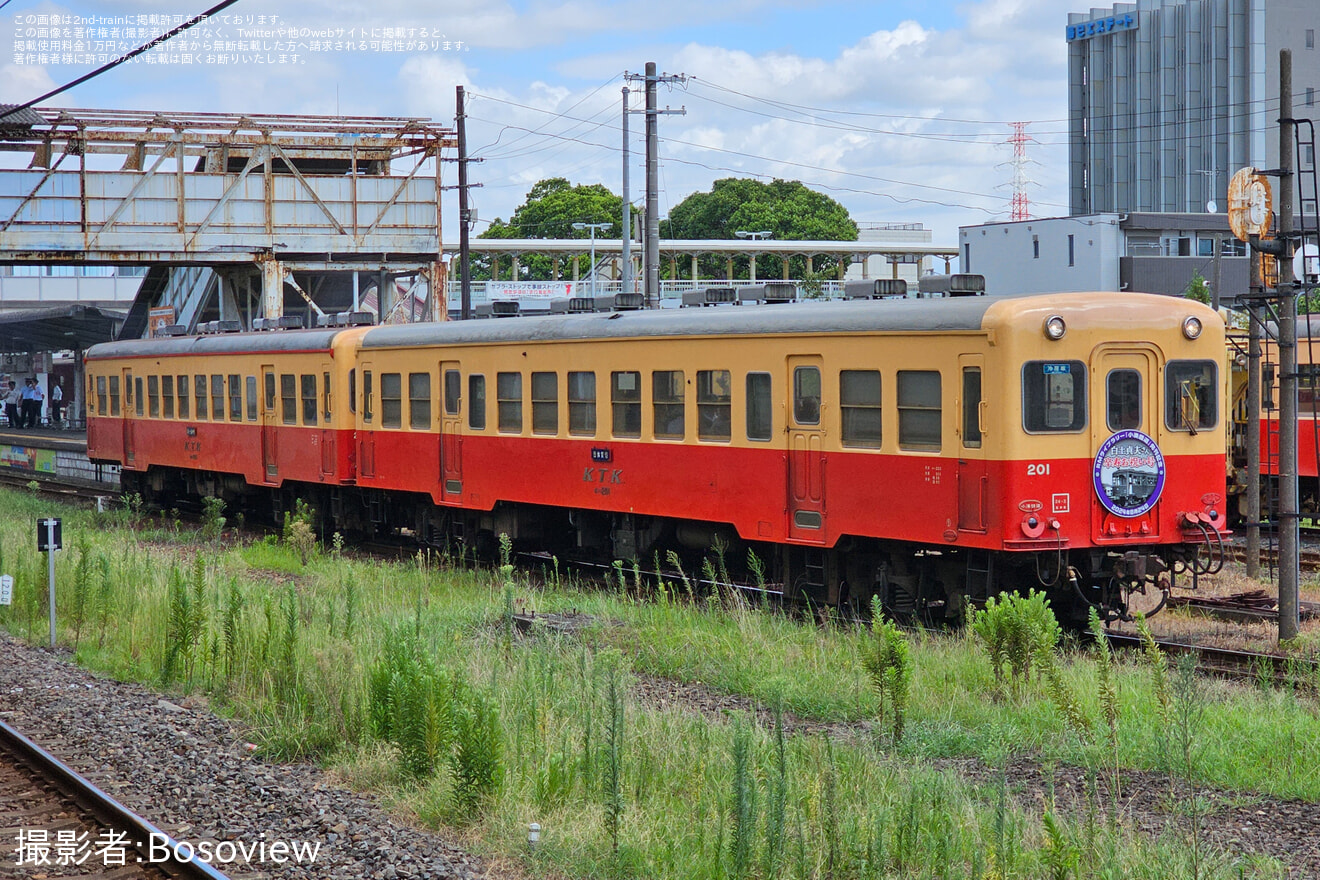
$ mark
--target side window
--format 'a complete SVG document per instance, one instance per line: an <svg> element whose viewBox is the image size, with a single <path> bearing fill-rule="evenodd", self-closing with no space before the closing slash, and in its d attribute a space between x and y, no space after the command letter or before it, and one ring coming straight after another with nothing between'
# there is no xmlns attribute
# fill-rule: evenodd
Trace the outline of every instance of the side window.
<svg viewBox="0 0 1320 880"><path fill-rule="evenodd" d="M149 407L148 411L151 418L160 418L160 390L159 386L160 382L158 376L152 375L147 377L147 387L148 391Z"/></svg>
<svg viewBox="0 0 1320 880"><path fill-rule="evenodd" d="M941 374L937 371L899 371L897 375L897 404L899 420L899 433L898 440L900 448L938 451L941 446Z"/></svg>
<svg viewBox="0 0 1320 880"><path fill-rule="evenodd" d="M174 377L170 375L161 376L162 414L163 418L174 418Z"/></svg>
<svg viewBox="0 0 1320 880"><path fill-rule="evenodd" d="M410 412L409 423L411 428L421 430L430 430L432 421L431 412L431 373L409 373L409 404Z"/></svg>
<svg viewBox="0 0 1320 880"><path fill-rule="evenodd" d="M596 429L596 378L594 372L568 372L568 399L569 433L582 436L594 436Z"/></svg>
<svg viewBox="0 0 1320 880"><path fill-rule="evenodd" d="M296 377L291 374L280 374L281 422L287 425L297 424L297 396Z"/></svg>
<svg viewBox="0 0 1320 880"><path fill-rule="evenodd" d="M1214 427L1217 422L1217 364L1210 360L1188 360L1184 361L1170 361L1166 366L1166 425L1172 430L1186 430L1193 433Z"/></svg>
<svg viewBox="0 0 1320 880"><path fill-rule="evenodd" d="M683 371L657 371L653 374L653 385L652 394L654 421L653 433L655 437L669 439L683 439L685 435L684 376Z"/></svg>
<svg viewBox="0 0 1320 880"><path fill-rule="evenodd" d="M253 422L257 421L258 415L258 394L257 377L248 375L245 379L245 393L246 417L249 422Z"/></svg>
<svg viewBox="0 0 1320 880"><path fill-rule="evenodd" d="M109 402L110 406L109 415L118 417L121 413L120 402L120 377L116 375L109 376Z"/></svg>
<svg viewBox="0 0 1320 880"><path fill-rule="evenodd" d="M363 419L366 424L372 421L374 413L373 408L374 403L373 398L373 371L365 370L363 374Z"/></svg>
<svg viewBox="0 0 1320 880"><path fill-rule="evenodd" d="M444 377L444 410L447 415L459 415L461 408L461 376L458 370L446 370Z"/></svg>
<svg viewBox="0 0 1320 880"><path fill-rule="evenodd" d="M224 384L224 377L220 375L213 375L210 377L211 385L211 414L212 420L220 421L224 420L225 405Z"/></svg>
<svg viewBox="0 0 1320 880"><path fill-rule="evenodd" d="M189 376L180 374L177 378L177 414L180 419L190 419L189 391Z"/></svg>
<svg viewBox="0 0 1320 880"><path fill-rule="evenodd" d="M199 420L205 420L208 416L208 408L207 404L208 400L207 379L206 375L194 375L194 398L196 410L195 417Z"/></svg>
<svg viewBox="0 0 1320 880"><path fill-rule="evenodd" d="M329 423L332 413L331 374L328 372L323 372L322 377L322 385L323 415L326 423Z"/></svg>
<svg viewBox="0 0 1320 880"><path fill-rule="evenodd" d="M468 420L469 428L473 430L486 430L486 387L485 376L480 374L470 374L468 382L469 400Z"/></svg>
<svg viewBox="0 0 1320 880"><path fill-rule="evenodd" d="M1142 421L1141 392L1141 374L1135 369L1116 369L1110 371L1106 379L1106 424L1111 431L1139 428Z"/></svg>
<svg viewBox="0 0 1320 880"><path fill-rule="evenodd" d="M535 434L558 434L558 399L557 372L532 372L531 377L532 419L532 429Z"/></svg>
<svg viewBox="0 0 1320 880"><path fill-rule="evenodd" d="M881 377L879 371L859 370L842 370L840 374L841 441L843 446L869 448L879 448L881 444Z"/></svg>
<svg viewBox="0 0 1320 880"><path fill-rule="evenodd" d="M821 386L820 371L816 366L803 366L794 368L794 399L793 404L794 421L800 425L820 425Z"/></svg>
<svg viewBox="0 0 1320 880"><path fill-rule="evenodd" d="M348 400L350 413L356 414L357 410L357 402L356 398L357 390L357 372L355 368L349 371L348 386Z"/></svg>
<svg viewBox="0 0 1320 880"><path fill-rule="evenodd" d="M228 378L229 386L229 421L240 422L243 417L242 390L242 377L237 374L230 374Z"/></svg>
<svg viewBox="0 0 1320 880"><path fill-rule="evenodd" d="M144 412L143 378L139 377L134 377L133 382L133 393L136 416L142 416Z"/></svg>
<svg viewBox="0 0 1320 880"><path fill-rule="evenodd" d="M966 448L980 448L982 444L982 433L980 421L980 413L982 396L981 371L979 367L965 367L962 374L963 382L962 444Z"/></svg>
<svg viewBox="0 0 1320 880"><path fill-rule="evenodd" d="M641 434L641 406L640 373L635 371L611 372L612 435L618 437L639 438Z"/></svg>
<svg viewBox="0 0 1320 880"><path fill-rule="evenodd" d="M507 433L522 433L522 374L514 372L499 372L497 376L497 394L498 430Z"/></svg>
<svg viewBox="0 0 1320 880"><path fill-rule="evenodd" d="M726 441L731 439L731 373L727 370L697 371L698 440Z"/></svg>
<svg viewBox="0 0 1320 880"><path fill-rule="evenodd" d="M309 426L315 426L318 422L318 404L317 383L315 374L300 374L300 394L302 406L302 424Z"/></svg>
<svg viewBox="0 0 1320 880"><path fill-rule="evenodd" d="M380 380L381 410L381 425L385 428L402 428L402 379L400 373L386 373L381 375Z"/></svg>
<svg viewBox="0 0 1320 880"><path fill-rule="evenodd" d="M748 441L770 441L772 434L773 420L772 397L772 382L771 375L767 373L749 373L746 378L746 430Z"/></svg>
<svg viewBox="0 0 1320 880"><path fill-rule="evenodd" d="M275 411L276 389L276 375L272 372L264 372L263 376L264 396L264 411L269 417L273 418Z"/></svg>
<svg viewBox="0 0 1320 880"><path fill-rule="evenodd" d="M98 375L95 380L97 404L97 414L105 417L108 413L107 377L103 375Z"/></svg>
<svg viewBox="0 0 1320 880"><path fill-rule="evenodd" d="M1024 429L1031 433L1079 432L1085 429L1087 422L1086 397L1086 367L1081 361L1031 361L1024 364L1022 371L1022 400Z"/></svg>

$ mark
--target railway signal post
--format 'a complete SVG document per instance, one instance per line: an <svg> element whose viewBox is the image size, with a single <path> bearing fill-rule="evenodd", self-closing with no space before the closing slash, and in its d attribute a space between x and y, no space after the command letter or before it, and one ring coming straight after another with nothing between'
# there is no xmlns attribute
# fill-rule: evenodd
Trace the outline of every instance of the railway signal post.
<svg viewBox="0 0 1320 880"><path fill-rule="evenodd" d="M37 521L37 552L46 552L48 557L49 595L49 629L50 647L54 649L56 642L56 607L55 584L55 551L62 549L62 521L58 518L47 518Z"/></svg>

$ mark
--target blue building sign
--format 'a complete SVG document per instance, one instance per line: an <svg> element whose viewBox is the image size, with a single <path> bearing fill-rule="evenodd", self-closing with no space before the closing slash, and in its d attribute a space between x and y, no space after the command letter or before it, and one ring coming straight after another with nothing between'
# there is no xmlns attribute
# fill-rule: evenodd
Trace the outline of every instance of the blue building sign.
<svg viewBox="0 0 1320 880"><path fill-rule="evenodd" d="M1130 13L1102 18L1067 26L1067 41L1071 42L1120 31L1134 30L1138 28L1138 18Z"/></svg>

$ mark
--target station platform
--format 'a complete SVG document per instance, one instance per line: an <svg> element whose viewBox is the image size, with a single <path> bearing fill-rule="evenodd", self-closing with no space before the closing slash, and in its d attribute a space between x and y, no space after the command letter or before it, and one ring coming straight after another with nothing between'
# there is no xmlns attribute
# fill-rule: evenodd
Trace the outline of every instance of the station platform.
<svg viewBox="0 0 1320 880"><path fill-rule="evenodd" d="M119 488L119 470L117 466L92 464L87 457L86 431L58 428L14 429L0 426L0 473L11 476L29 473L35 478L61 479L99 485L114 489Z"/></svg>

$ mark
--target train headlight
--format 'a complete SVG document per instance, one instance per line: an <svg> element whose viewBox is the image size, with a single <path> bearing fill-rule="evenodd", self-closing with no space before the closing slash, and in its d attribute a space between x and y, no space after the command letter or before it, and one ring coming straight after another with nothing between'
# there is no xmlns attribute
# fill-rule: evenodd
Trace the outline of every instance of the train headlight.
<svg viewBox="0 0 1320 880"><path fill-rule="evenodd" d="M1044 325L1044 332L1047 337L1052 340L1060 340L1066 334L1066 324L1063 318L1057 315L1053 315L1048 317Z"/></svg>
<svg viewBox="0 0 1320 880"><path fill-rule="evenodd" d="M1194 316L1188 316L1182 323L1182 330L1185 337L1190 340L1195 340L1201 335L1202 329L1202 323L1200 319Z"/></svg>

